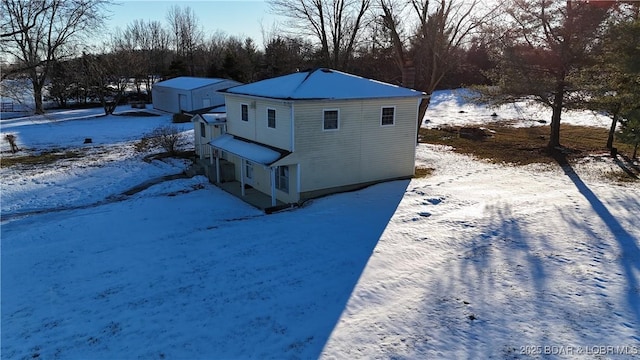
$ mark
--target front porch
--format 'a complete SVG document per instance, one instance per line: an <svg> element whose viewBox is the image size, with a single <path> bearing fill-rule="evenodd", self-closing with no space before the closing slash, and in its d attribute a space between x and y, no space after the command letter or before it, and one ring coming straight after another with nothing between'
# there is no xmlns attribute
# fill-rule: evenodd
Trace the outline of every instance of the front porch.
<svg viewBox="0 0 640 360"><path fill-rule="evenodd" d="M272 211L284 208L289 205L276 199L276 205L272 207L272 200L271 196L263 193L249 186L245 186L245 195L243 196L240 182L234 180L232 181L215 184L222 189L246 202L251 205L268 213L272 212Z"/></svg>
<svg viewBox="0 0 640 360"><path fill-rule="evenodd" d="M285 208L291 205L276 199L276 205L272 206L272 200L271 196L257 190L250 186L245 186L245 196L242 195L241 182L234 179L234 164L225 160L220 159L221 171L221 183L216 183L216 165L212 164L209 158L202 159L196 158L194 164L194 168L197 173L205 175L209 180L213 184L225 191L239 198L249 204L268 213L276 210Z"/></svg>

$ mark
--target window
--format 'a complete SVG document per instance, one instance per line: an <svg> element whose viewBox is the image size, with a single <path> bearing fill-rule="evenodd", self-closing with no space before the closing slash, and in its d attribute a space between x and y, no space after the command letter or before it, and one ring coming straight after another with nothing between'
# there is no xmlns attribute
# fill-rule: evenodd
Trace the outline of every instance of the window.
<svg viewBox="0 0 640 360"><path fill-rule="evenodd" d="M395 121L395 107L383 107L381 111L381 126L387 126L394 125Z"/></svg>
<svg viewBox="0 0 640 360"><path fill-rule="evenodd" d="M248 121L248 105L246 104L241 104L241 120L244 121Z"/></svg>
<svg viewBox="0 0 640 360"><path fill-rule="evenodd" d="M280 190L288 193L289 189L289 167L287 166L279 166L278 168L277 166L276 179L276 188Z"/></svg>
<svg viewBox="0 0 640 360"><path fill-rule="evenodd" d="M204 123L202 122L200 122L200 136L202 137L206 137L206 127Z"/></svg>
<svg viewBox="0 0 640 360"><path fill-rule="evenodd" d="M339 111L337 110L324 110L323 115L323 130L337 130L339 127Z"/></svg>
<svg viewBox="0 0 640 360"><path fill-rule="evenodd" d="M270 128L276 128L276 110L274 109L267 109L267 126Z"/></svg>

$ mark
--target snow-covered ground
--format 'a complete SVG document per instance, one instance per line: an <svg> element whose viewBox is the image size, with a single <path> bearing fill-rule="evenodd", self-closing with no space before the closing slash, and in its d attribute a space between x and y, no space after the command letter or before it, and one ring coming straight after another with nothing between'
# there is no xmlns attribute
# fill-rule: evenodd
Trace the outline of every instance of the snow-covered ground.
<svg viewBox="0 0 640 360"><path fill-rule="evenodd" d="M539 104L523 101L491 108L466 101L473 94L468 90L464 89L437 91L432 95L430 106L425 116L424 126L431 128L446 125L456 125L483 124L488 122L507 121L514 126L544 126L549 124L552 114L550 109ZM574 125L591 126L608 128L611 124L611 119L604 115L591 111L565 111L562 115L562 123Z"/></svg>
<svg viewBox="0 0 640 360"><path fill-rule="evenodd" d="M594 156L564 169L554 165L506 166L483 163L440 146L419 145L416 163L436 169L431 177L385 183L359 191L316 199L303 208L267 215L208 183L204 176L163 182L128 197L121 194L136 185L184 170L185 162L174 160L144 162L131 144L153 128L170 122L170 117L99 117L67 121L62 113L54 123L35 119L1 120L2 132L17 133L22 146L29 149L82 148L88 155L48 165L1 167L1 341L1 359L255 359L319 358L333 359L534 358L640 358L640 183L613 183L607 173L620 170L609 158ZM434 123L466 122L461 116L472 112L451 93L441 92L426 116ZM525 110L497 110L474 107L475 111L514 118L530 119ZM598 125L589 114L574 115L579 122ZM94 144L80 144L85 137L93 137Z"/></svg>

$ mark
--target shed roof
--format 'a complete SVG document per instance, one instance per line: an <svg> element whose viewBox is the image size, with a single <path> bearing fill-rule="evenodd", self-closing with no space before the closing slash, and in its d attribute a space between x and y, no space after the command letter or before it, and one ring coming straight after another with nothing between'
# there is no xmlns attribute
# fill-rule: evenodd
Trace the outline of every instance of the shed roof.
<svg viewBox="0 0 640 360"><path fill-rule="evenodd" d="M280 99L302 100L311 99L356 99L410 97L421 97L426 95L422 92L334 70L323 68L312 70L304 71L243 85L236 86L222 91L231 94L237 94Z"/></svg>
<svg viewBox="0 0 640 360"><path fill-rule="evenodd" d="M217 84L221 84L226 81L232 82L231 80L216 78L187 77L178 77L166 80L157 83L153 86L160 86L174 88L184 90L191 90L211 85ZM233 82L233 84L238 84L237 82Z"/></svg>

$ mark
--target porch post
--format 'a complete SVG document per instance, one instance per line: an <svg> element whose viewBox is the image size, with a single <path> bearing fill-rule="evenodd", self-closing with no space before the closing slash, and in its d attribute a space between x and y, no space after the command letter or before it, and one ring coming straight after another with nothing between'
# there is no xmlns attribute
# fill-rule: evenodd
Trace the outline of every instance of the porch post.
<svg viewBox="0 0 640 360"><path fill-rule="evenodd" d="M301 184L301 167L299 162L296 166L296 185L297 195L297 199L300 200Z"/></svg>
<svg viewBox="0 0 640 360"><path fill-rule="evenodd" d="M244 174L245 170L245 161L242 157L240 162L241 166L241 194L244 198L245 194Z"/></svg>
<svg viewBox="0 0 640 360"><path fill-rule="evenodd" d="M276 206L277 202L276 197L275 175L275 168L270 166L271 189L271 206Z"/></svg>
<svg viewBox="0 0 640 360"><path fill-rule="evenodd" d="M216 181L219 185L220 183L220 178L221 180L220 171L220 162L218 157L215 157L216 173Z"/></svg>

